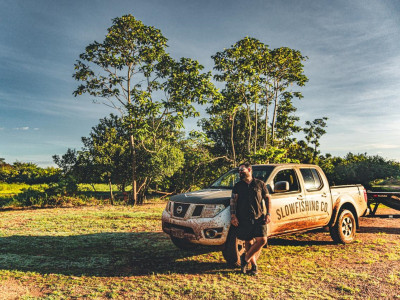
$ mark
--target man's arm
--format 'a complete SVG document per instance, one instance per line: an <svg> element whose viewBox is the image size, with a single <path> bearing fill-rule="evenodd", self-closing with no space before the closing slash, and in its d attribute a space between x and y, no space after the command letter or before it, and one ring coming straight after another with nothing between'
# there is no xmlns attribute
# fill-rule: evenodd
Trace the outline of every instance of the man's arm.
<svg viewBox="0 0 400 300"><path fill-rule="evenodd" d="M265 221L267 224L270 223L271 219L270 215L271 211L271 197L269 193L265 183L264 183L263 187L264 201L266 206L265 209Z"/></svg>
<svg viewBox="0 0 400 300"><path fill-rule="evenodd" d="M267 224L270 223L271 219L270 215L271 201L271 197L268 193L266 196L266 216L265 220Z"/></svg>
<svg viewBox="0 0 400 300"><path fill-rule="evenodd" d="M238 194L232 193L232 195L230 201L230 206L231 220L231 224L234 226L238 226L239 223L236 214L237 202L238 198Z"/></svg>

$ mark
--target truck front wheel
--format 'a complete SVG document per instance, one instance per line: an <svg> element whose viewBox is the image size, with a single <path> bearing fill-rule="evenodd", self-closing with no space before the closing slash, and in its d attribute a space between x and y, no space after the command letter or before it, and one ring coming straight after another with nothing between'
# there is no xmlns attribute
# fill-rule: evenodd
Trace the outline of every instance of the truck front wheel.
<svg viewBox="0 0 400 300"><path fill-rule="evenodd" d="M198 247L198 245L190 242L188 240L181 238L177 238L172 236L170 237L173 244L180 249L185 250L192 250Z"/></svg>
<svg viewBox="0 0 400 300"><path fill-rule="evenodd" d="M330 227L330 234L333 240L338 243L347 244L353 241L355 237L356 229L356 223L355 218L353 214L350 210L344 209L339 212L339 216L334 226Z"/></svg>
<svg viewBox="0 0 400 300"><path fill-rule="evenodd" d="M238 240L237 237L237 228L232 226L231 227L228 234L226 242L222 251L222 253L226 261L229 265L236 266L240 266L240 257L245 251L245 246L244 241Z"/></svg>

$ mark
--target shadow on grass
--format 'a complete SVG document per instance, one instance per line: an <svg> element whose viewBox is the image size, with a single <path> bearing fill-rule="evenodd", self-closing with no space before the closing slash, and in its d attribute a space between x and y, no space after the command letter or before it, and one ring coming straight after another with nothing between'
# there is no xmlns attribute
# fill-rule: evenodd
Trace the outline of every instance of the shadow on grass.
<svg viewBox="0 0 400 300"><path fill-rule="evenodd" d="M336 244L332 241L306 240L301 240L295 239L297 240L292 239L278 238L271 238L268 240L268 244L272 246L316 246L327 245L331 245Z"/></svg>
<svg viewBox="0 0 400 300"><path fill-rule="evenodd" d="M378 233L395 234L400 235L400 228L386 227L368 227L362 226L358 231L358 232L363 233Z"/></svg>
<svg viewBox="0 0 400 300"><path fill-rule="evenodd" d="M211 262L207 254L216 250L215 248L201 247L193 251L185 251L177 249L165 234L157 232L142 232L140 233L105 233L71 236L13 236L0 238L0 269L10 270L29 271L44 274L52 273L79 276L121 276L176 273L188 274L215 273L227 268L227 264Z"/></svg>

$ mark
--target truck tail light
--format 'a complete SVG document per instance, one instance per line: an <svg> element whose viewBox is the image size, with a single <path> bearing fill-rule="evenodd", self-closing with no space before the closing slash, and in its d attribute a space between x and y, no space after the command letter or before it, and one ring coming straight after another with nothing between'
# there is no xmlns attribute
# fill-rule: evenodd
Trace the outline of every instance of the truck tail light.
<svg viewBox="0 0 400 300"><path fill-rule="evenodd" d="M365 189L363 189L365 202L369 201L368 200L367 193Z"/></svg>

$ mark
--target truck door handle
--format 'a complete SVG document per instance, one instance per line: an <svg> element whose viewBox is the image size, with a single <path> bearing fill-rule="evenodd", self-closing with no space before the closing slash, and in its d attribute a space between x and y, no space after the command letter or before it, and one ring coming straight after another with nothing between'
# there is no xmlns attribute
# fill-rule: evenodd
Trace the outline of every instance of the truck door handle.
<svg viewBox="0 0 400 300"><path fill-rule="evenodd" d="M300 194L297 198L297 200L304 200L304 197L301 195Z"/></svg>
<svg viewBox="0 0 400 300"><path fill-rule="evenodd" d="M323 197L327 197L327 195L328 194L324 193L320 196Z"/></svg>

